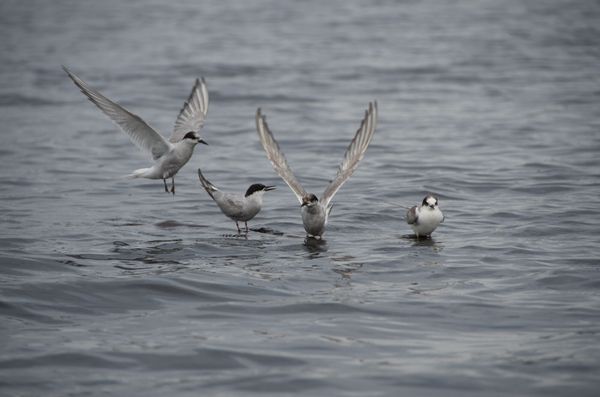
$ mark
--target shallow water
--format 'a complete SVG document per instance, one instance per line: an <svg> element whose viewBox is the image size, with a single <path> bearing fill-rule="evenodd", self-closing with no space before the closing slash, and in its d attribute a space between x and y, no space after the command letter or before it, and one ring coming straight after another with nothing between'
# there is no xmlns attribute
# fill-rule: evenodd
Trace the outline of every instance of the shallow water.
<svg viewBox="0 0 600 397"><path fill-rule="evenodd" d="M599 162L600 140L600 7L596 2L448 1L376 1L294 2L130 2L8 1L0 3L0 119L2 123L0 217L0 395L108 395L181 396L318 395L371 396L412 395L479 396L516 395L596 395L600 382ZM167 133L196 76L206 76L211 100L204 136L211 146L198 147L192 161L177 175L177 196L165 195L160 181L121 179L126 174L149 163L116 127L81 95L60 69L65 63L89 83ZM380 119L372 144L353 178L338 192L324 243L305 242L297 201L266 160L254 129L254 112L261 106L290 163L305 187L319 195L334 172L369 100L378 99ZM195 172L199 166L212 182L226 190L244 190L252 183L276 184L246 239L235 235L235 228L201 189ZM403 218L405 208L420 202L427 192L437 193L446 220L428 241L413 241Z"/></svg>

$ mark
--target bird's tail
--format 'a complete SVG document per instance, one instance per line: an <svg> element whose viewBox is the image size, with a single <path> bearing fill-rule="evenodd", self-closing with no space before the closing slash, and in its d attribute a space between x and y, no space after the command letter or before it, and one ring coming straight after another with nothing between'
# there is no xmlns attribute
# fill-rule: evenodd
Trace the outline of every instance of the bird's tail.
<svg viewBox="0 0 600 397"><path fill-rule="evenodd" d="M209 195L214 199L213 193L218 190L213 184L204 177L201 171L201 169L198 169L198 174L200 182Z"/></svg>
<svg viewBox="0 0 600 397"><path fill-rule="evenodd" d="M128 178L137 178L144 177L144 175L152 168L141 168L143 169L139 169L132 171L134 172L125 176Z"/></svg>

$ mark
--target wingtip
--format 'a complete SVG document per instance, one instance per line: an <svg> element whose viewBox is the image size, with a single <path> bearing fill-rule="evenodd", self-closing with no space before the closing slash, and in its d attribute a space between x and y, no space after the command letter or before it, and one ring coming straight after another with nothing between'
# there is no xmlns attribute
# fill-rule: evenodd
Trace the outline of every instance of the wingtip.
<svg viewBox="0 0 600 397"><path fill-rule="evenodd" d="M72 78L74 76L72 72L63 64L61 64L61 67L66 74L70 77Z"/></svg>
<svg viewBox="0 0 600 397"><path fill-rule="evenodd" d="M262 112L262 110L259 106L259 108L257 108L256 116L257 122L262 122L260 123L266 124L266 114L265 116Z"/></svg>

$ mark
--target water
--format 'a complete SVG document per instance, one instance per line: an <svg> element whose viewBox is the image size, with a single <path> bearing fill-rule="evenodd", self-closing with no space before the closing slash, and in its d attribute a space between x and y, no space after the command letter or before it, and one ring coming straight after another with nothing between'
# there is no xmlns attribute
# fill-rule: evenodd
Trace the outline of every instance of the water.
<svg viewBox="0 0 600 397"><path fill-rule="evenodd" d="M506 395L596 395L600 384L599 160L600 144L600 5L587 1L431 1L231 2L221 1L115 1L4 1L0 6L0 118L1 122L0 264L0 394L9 396L122 395L134 396L397 395L491 396ZM119 178L149 163L116 127L81 95L60 69L65 65L167 134L197 75L206 77L211 99L204 136L211 146L198 147L192 161L177 175L177 196L165 195L161 182ZM297 201L266 160L254 129L254 112L261 106L290 163L307 189L320 195L337 166L369 100L378 99L381 119L372 144L356 173L338 193L324 244L305 244ZM244 190L253 182L278 185L250 227L264 229L242 238L234 236L235 225L220 213L196 180L199 166L215 184L227 190ZM427 242L408 240L403 207L418 203L428 191L438 194L447 220Z"/></svg>

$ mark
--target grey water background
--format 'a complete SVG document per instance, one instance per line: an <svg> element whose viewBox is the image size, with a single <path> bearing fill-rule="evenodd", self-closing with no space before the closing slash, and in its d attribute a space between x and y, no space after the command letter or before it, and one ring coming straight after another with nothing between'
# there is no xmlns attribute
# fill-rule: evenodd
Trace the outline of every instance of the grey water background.
<svg viewBox="0 0 600 397"><path fill-rule="evenodd" d="M346 396L442 395L449 396L547 395L596 396L600 387L600 273L599 260L600 168L600 3L592 1L296 1L1 1L0 5L0 116L2 169L0 173L0 396L126 395L165 396L335 395ZM121 131L82 96L60 68L64 63L98 90L132 110L167 135L195 77L206 77L211 104L203 133L210 146L200 148L177 176L177 195L166 195L160 181L122 179L122 175L150 164ZM257 107L262 107L291 165L307 189L320 195L337 167L369 101L379 100L379 123L374 139L354 177L338 192L324 244L305 243L297 200L271 167L258 142L253 119ZM265 196L265 208L253 221L247 238L235 236L235 225L219 212L197 181L196 168L224 190L242 191L255 181L279 187ZM403 219L405 207L418 203L428 191L438 194L446 219L428 242L413 241Z"/></svg>

